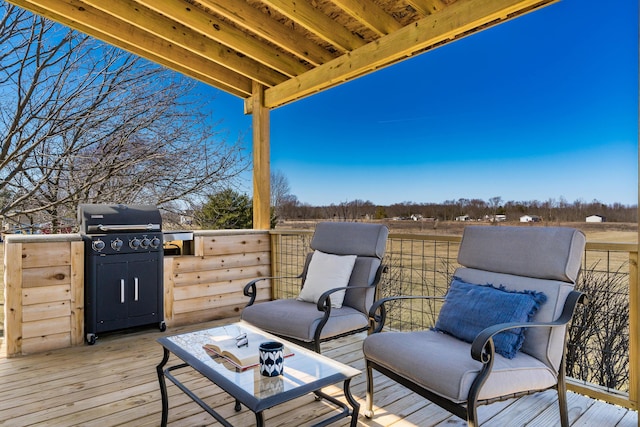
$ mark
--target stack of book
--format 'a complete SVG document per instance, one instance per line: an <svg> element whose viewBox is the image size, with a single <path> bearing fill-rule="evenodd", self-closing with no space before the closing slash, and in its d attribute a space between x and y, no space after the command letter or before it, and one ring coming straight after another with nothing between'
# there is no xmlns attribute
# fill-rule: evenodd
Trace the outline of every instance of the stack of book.
<svg viewBox="0 0 640 427"><path fill-rule="evenodd" d="M259 365L259 345L266 340L260 335L246 332L246 344L238 346L241 340L225 335L211 337L212 342L203 346L204 350L211 356L215 358L221 357L228 361L235 367L241 370L245 370ZM293 355L290 349L284 346L284 357L289 357Z"/></svg>

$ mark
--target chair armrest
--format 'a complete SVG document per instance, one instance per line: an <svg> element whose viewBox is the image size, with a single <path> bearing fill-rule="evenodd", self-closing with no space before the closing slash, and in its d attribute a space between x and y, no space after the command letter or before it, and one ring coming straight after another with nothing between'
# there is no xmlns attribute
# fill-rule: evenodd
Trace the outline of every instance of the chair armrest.
<svg viewBox="0 0 640 427"><path fill-rule="evenodd" d="M394 296L380 299L373 303L369 310L369 334L377 333L381 331L386 320L386 312L385 303L396 300L413 299L444 299L444 296ZM379 314L375 314L379 311Z"/></svg>
<svg viewBox="0 0 640 427"><path fill-rule="evenodd" d="M250 297L250 301L247 303L246 307L253 305L255 301L257 295L257 291L256 284L261 281L265 280L276 279L296 279L302 278L302 274L297 276L271 276L258 278L254 279L249 282L244 286L243 291L244 296Z"/></svg>
<svg viewBox="0 0 640 427"><path fill-rule="evenodd" d="M576 291L571 291L567 297L561 314L555 321L549 322L515 322L498 324L490 326L479 333L474 340L471 347L471 354L472 358L485 364L493 358L494 352L493 336L506 330L518 328L543 327L557 327L566 325L571 319L578 303L584 304L588 303L586 297L583 293Z"/></svg>

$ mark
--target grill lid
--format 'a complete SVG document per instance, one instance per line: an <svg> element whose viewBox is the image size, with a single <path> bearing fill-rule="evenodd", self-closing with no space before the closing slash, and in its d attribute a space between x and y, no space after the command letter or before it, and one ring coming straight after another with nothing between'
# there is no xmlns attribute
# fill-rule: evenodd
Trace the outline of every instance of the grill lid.
<svg viewBox="0 0 640 427"><path fill-rule="evenodd" d="M162 222L160 212L155 206L147 205L100 204L80 204L78 207L78 213L79 231L83 234L88 234L135 231L160 231Z"/></svg>

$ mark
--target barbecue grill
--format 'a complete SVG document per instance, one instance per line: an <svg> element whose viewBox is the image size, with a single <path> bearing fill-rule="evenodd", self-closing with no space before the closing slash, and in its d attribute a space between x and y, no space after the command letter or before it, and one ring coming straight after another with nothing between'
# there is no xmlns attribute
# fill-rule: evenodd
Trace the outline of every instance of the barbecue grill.
<svg viewBox="0 0 640 427"><path fill-rule="evenodd" d="M166 328L163 316L163 245L162 220L157 207L144 205L133 205L81 204L78 208L78 218L81 234L85 243L85 325L86 339L89 344L94 344L99 333L153 324L157 324L163 332Z"/></svg>

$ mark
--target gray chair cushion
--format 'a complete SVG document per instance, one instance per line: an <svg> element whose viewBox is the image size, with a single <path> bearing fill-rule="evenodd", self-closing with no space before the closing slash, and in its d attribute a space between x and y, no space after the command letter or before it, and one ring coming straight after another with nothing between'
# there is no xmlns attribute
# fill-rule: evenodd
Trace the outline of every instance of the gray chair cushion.
<svg viewBox="0 0 640 427"><path fill-rule="evenodd" d="M373 284L377 270L381 263L380 259L373 257L363 257L359 256L356 260L349 282L348 286L370 286ZM371 286L368 290L360 288L347 290L342 306L348 306L356 309L368 316L368 311L372 304L375 296L375 288Z"/></svg>
<svg viewBox="0 0 640 427"><path fill-rule="evenodd" d="M339 255L353 255L375 257L382 259L385 252L388 233L388 229L385 225L378 224L347 222L322 222L317 224L316 229L310 244L311 249Z"/></svg>
<svg viewBox="0 0 640 427"><path fill-rule="evenodd" d="M457 269L454 275L469 283L482 284L502 285L508 290L520 291L531 290L542 292L547 296L547 301L541 305L538 311L532 320L542 322L549 322L557 319L562 311L566 298L575 285L562 281L538 279L513 275L497 273L463 267ZM544 328L537 328L525 330L525 338L521 351L537 358L546 364L555 371L559 370L562 354L565 328L556 328L552 330Z"/></svg>
<svg viewBox="0 0 640 427"><path fill-rule="evenodd" d="M242 319L267 331L276 334L306 342L312 342L316 328L323 316L323 312L317 310L316 304L290 299L277 300L245 307L242 313ZM321 339L329 338L335 336L368 326L368 317L363 313L351 307L344 306L338 309L332 308L329 320L322 330Z"/></svg>
<svg viewBox="0 0 640 427"><path fill-rule="evenodd" d="M470 357L471 345L448 335L431 331L417 332L385 332L371 335L366 338L363 345L363 351L366 358L439 395L458 403L466 401L471 385L481 368L481 364ZM520 353L515 359L508 359L496 354L492 372L481 391L479 399L488 399L507 395L524 390L544 389L553 386L557 380L556 375L548 366L529 355Z"/></svg>
<svg viewBox="0 0 640 427"><path fill-rule="evenodd" d="M566 227L514 227L492 226L470 226L465 228L458 255L458 262L463 266L489 271L537 278L570 282L575 282L580 268L581 260L586 240L585 235L579 230Z"/></svg>

